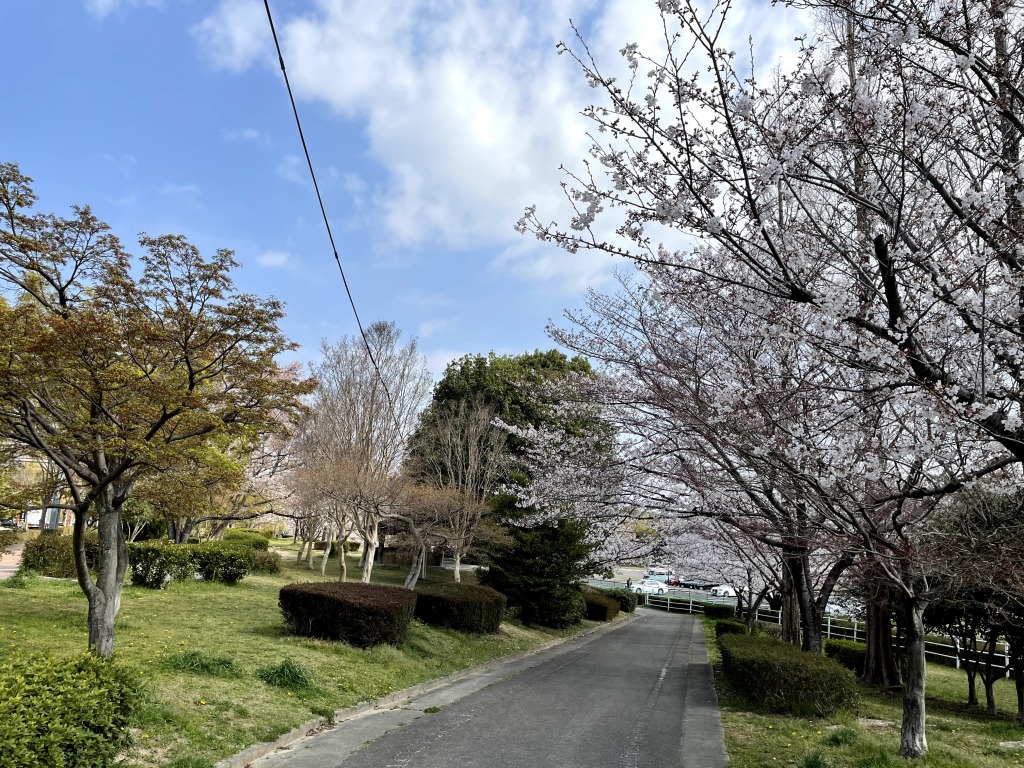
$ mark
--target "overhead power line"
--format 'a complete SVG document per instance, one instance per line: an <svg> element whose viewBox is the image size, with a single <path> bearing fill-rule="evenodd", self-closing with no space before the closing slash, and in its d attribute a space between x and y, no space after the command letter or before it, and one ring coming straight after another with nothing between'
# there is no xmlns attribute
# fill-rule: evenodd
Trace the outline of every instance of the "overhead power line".
<svg viewBox="0 0 1024 768"><path fill-rule="evenodd" d="M401 427L388 385L383 376L364 329L340 259L316 176L287 72L283 55L270 8L269 0L264 0L265 9L287 91L302 147L334 258L361 337L373 368L384 392L391 415L400 433Z"/></svg>

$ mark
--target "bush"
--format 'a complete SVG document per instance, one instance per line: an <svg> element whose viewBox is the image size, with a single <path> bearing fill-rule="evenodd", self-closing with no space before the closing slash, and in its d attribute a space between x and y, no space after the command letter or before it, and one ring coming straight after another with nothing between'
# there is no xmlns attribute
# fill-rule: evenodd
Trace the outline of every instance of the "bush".
<svg viewBox="0 0 1024 768"><path fill-rule="evenodd" d="M279 603L287 626L293 634L332 640L342 640L356 647L366 648L381 644L397 645L404 642L415 610L416 593L402 588L356 583L320 582L288 584L279 591Z"/></svg>
<svg viewBox="0 0 1024 768"><path fill-rule="evenodd" d="M705 602L701 604L704 616L710 619L732 619L736 617L735 607L731 605Z"/></svg>
<svg viewBox="0 0 1024 768"><path fill-rule="evenodd" d="M638 597L636 593L630 590L622 588L605 590L605 594L617 600L621 611L627 613L633 613L638 605Z"/></svg>
<svg viewBox="0 0 1024 768"><path fill-rule="evenodd" d="M268 538L263 536L259 531L243 529L228 529L223 536L223 541L249 546L253 549L259 551L267 551L269 548L269 542Z"/></svg>
<svg viewBox="0 0 1024 768"><path fill-rule="evenodd" d="M719 638L727 634L736 634L747 635L747 627L745 623L737 619L722 619L715 621L714 625L716 638Z"/></svg>
<svg viewBox="0 0 1024 768"><path fill-rule="evenodd" d="M276 532L274 526L262 526L258 528L253 528L249 527L245 528L231 528L227 531L235 531L250 534L260 535L262 537L268 540L275 538Z"/></svg>
<svg viewBox="0 0 1024 768"><path fill-rule="evenodd" d="M824 645L824 652L826 656L835 660L858 675L864 673L867 653L867 647L866 643L837 639L827 639Z"/></svg>
<svg viewBox="0 0 1024 768"><path fill-rule="evenodd" d="M723 670L731 685L738 691L770 711L806 715L831 716L838 710L852 708L857 702L856 680L853 674L834 660L818 654L806 653L786 643L759 636L725 634L719 638Z"/></svg>
<svg viewBox="0 0 1024 768"><path fill-rule="evenodd" d="M132 584L153 589L163 588L169 580L190 578L194 572L192 546L175 544L167 541L132 542L127 545L129 561L132 571L131 580Z"/></svg>
<svg viewBox="0 0 1024 768"><path fill-rule="evenodd" d="M419 581L416 586L415 618L429 625L447 627L461 632L480 633L498 633L506 605L506 596L490 587L466 584L446 583L434 583Z"/></svg>
<svg viewBox="0 0 1024 768"><path fill-rule="evenodd" d="M195 545L192 547L194 569L207 581L218 581L231 585L235 584L254 570L256 559L255 551L250 547L232 542L214 541Z"/></svg>
<svg viewBox="0 0 1024 768"><path fill-rule="evenodd" d="M13 547L18 542L19 538L18 530L0 529L0 554Z"/></svg>
<svg viewBox="0 0 1024 768"><path fill-rule="evenodd" d="M262 573L277 574L281 572L281 564L282 560L280 554L276 552L265 552L259 551L255 553L255 558L253 572Z"/></svg>
<svg viewBox="0 0 1024 768"><path fill-rule="evenodd" d="M47 532L27 541L24 548L21 563L22 567L34 571L40 575L55 578L76 578L73 542L73 537L54 532ZM94 532L86 532L85 539L86 561L90 569L96 567L99 557L98 534Z"/></svg>
<svg viewBox="0 0 1024 768"><path fill-rule="evenodd" d="M42 656L21 656L16 653L0 662L0 760L5 768L101 768L114 765L116 758L130 746L129 718L138 699L138 692L127 673L117 666L91 655L54 659Z"/></svg>
<svg viewBox="0 0 1024 768"><path fill-rule="evenodd" d="M617 617L620 611L619 601L599 590L586 588L581 591L585 602L584 617L589 620L598 621L610 621Z"/></svg>

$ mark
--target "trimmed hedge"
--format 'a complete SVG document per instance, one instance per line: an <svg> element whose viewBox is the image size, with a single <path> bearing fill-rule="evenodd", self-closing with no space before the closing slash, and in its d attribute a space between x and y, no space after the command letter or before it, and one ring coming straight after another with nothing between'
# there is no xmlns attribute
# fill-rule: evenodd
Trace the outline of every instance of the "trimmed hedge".
<svg viewBox="0 0 1024 768"><path fill-rule="evenodd" d="M633 613L638 605L638 595L631 590L623 588L604 590L605 594L617 600L621 611L627 613Z"/></svg>
<svg viewBox="0 0 1024 768"><path fill-rule="evenodd" d="M281 565L282 559L279 553L275 552L266 552L256 551L253 572L262 573L277 574L281 572Z"/></svg>
<svg viewBox="0 0 1024 768"><path fill-rule="evenodd" d="M192 560L194 568L206 581L218 581L231 585L235 584L254 570L256 562L256 553L254 549L239 543L228 541L212 541L192 546Z"/></svg>
<svg viewBox="0 0 1024 768"><path fill-rule="evenodd" d="M244 529L228 529L224 534L223 541L248 546L257 551L267 551L269 548L269 539L256 530Z"/></svg>
<svg viewBox="0 0 1024 768"><path fill-rule="evenodd" d="M415 618L429 625L447 627L461 632L478 633L498 633L506 607L506 596L490 587L467 584L445 583L434 583L419 581L416 586Z"/></svg>
<svg viewBox="0 0 1024 768"><path fill-rule="evenodd" d="M770 711L802 715L832 716L840 709L852 709L858 700L854 674L834 660L818 654L806 653L788 644L763 636L726 634L719 638L723 670L731 685L738 691Z"/></svg>
<svg viewBox="0 0 1024 768"><path fill-rule="evenodd" d="M19 539L19 534L17 530L0 529L0 553L2 553L16 544Z"/></svg>
<svg viewBox="0 0 1024 768"><path fill-rule="evenodd" d="M332 640L342 640L356 647L366 648L382 644L399 645L405 641L417 600L416 592L402 588L356 583L321 582L317 583L299 583L287 585L280 590L279 603L285 622L292 634Z"/></svg>
<svg viewBox="0 0 1024 768"><path fill-rule="evenodd" d="M584 618L595 621L610 621L616 618L620 611L619 600L601 591L593 589L583 589L582 593L585 603Z"/></svg>
<svg viewBox="0 0 1024 768"><path fill-rule="evenodd" d="M711 603L701 603L704 616L710 619L731 619L736 618L735 606L725 604Z"/></svg>
<svg viewBox="0 0 1024 768"><path fill-rule="evenodd" d="M130 746L129 720L140 695L130 675L119 667L89 654L63 659L54 659L39 655L22 656L15 653L0 661L0 761L5 768L103 768L114 765L118 756Z"/></svg>
<svg viewBox="0 0 1024 768"><path fill-rule="evenodd" d="M55 532L45 532L34 538L26 541L22 556L21 566L43 576L55 578L76 578L73 543L73 537ZM86 561L90 569L97 567L99 556L98 534L94 531L85 533Z"/></svg>
<svg viewBox="0 0 1024 768"><path fill-rule="evenodd" d="M128 544L129 563L132 569L131 580L132 584L153 589L163 588L170 580L191 578L194 572L193 561L194 545L184 545L155 540Z"/></svg>
<svg viewBox="0 0 1024 768"><path fill-rule="evenodd" d="M715 621L714 625L716 638L720 637L727 634L738 634L747 635L747 627L745 623L738 619L722 619Z"/></svg>
<svg viewBox="0 0 1024 768"><path fill-rule="evenodd" d="M838 639L827 639L824 644L824 652L827 657L834 659L857 675L863 674L865 668L867 653L867 643Z"/></svg>

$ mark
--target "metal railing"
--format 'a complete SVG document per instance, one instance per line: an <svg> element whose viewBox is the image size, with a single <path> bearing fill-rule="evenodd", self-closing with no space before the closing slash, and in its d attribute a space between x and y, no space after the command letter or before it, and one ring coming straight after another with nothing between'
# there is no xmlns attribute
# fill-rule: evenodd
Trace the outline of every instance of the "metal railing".
<svg viewBox="0 0 1024 768"><path fill-rule="evenodd" d="M673 588L666 594L641 594L641 604L666 611L693 614L703 614L703 603L736 604L735 598L719 598L702 591ZM825 639L840 639L867 642L867 630L865 622L847 617L827 615L822 619L822 632ZM957 640L933 639L925 641L925 655L928 660L958 669L961 667L961 654ZM1003 676L1010 678L1012 674L1008 645L1004 642L998 642L995 656L997 668L1003 669ZM781 625L781 611L767 608L758 608L755 621ZM589 584L599 588L625 588L625 581L590 579Z"/></svg>

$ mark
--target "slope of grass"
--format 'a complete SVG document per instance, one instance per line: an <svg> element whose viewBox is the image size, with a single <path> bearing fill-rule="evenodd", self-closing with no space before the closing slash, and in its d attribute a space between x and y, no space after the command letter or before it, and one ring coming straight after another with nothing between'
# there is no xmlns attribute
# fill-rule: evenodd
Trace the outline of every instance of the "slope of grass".
<svg viewBox="0 0 1024 768"><path fill-rule="evenodd" d="M1000 714L990 717L976 707L965 706L967 687L964 672L940 665L928 665L927 735L930 751L924 759L908 761L898 757L902 699L901 692L880 691L876 687L861 685L858 712L840 713L834 718L814 719L769 715L754 710L732 690L716 669L716 681L731 768L909 768L926 765L932 768L1005 768L1024 765L1024 749L1003 749L998 742L1024 740L1024 728L1015 722L1016 697L1012 680L1001 680L995 687ZM716 666L721 663L711 623L705 622L709 655Z"/></svg>
<svg viewBox="0 0 1024 768"><path fill-rule="evenodd" d="M318 574L295 562L293 552L278 575L251 575L235 586L198 582L177 582L160 591L126 586L117 625L115 660L133 669L145 684L149 697L137 720L137 748L127 765L136 767L165 766L202 768L257 742L270 740L308 720L497 657L537 645L564 634L506 623L498 636L471 636L414 622L404 646L358 650L342 644L287 636L277 604L278 589L289 582L322 580ZM0 654L15 647L59 655L81 652L87 646L86 600L74 581L32 579L24 589L0 588ZM307 686L280 687L263 682L258 673L282 665L297 665L311 673L312 682ZM402 584L405 569L377 567L374 582ZM449 571L431 569L430 579L452 579ZM219 669L230 669L231 674L214 674ZM336 560L328 568L336 575Z"/></svg>

